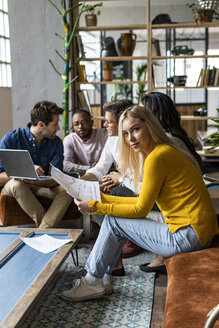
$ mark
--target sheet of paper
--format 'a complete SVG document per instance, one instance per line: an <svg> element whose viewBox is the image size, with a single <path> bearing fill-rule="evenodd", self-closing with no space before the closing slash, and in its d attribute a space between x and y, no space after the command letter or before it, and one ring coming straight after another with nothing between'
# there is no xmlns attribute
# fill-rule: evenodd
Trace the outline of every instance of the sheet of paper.
<svg viewBox="0 0 219 328"><path fill-rule="evenodd" d="M87 181L72 177L64 173L58 169L51 165L51 175L54 180L58 183L74 198L84 200L96 200L101 201L100 191L99 187L99 183L96 181Z"/></svg>
<svg viewBox="0 0 219 328"><path fill-rule="evenodd" d="M20 237L20 238L24 243L40 252L44 253L45 254L53 251L59 248L65 244L66 244L73 240L71 239L58 239L50 236L46 234L40 236L39 237L25 238Z"/></svg>

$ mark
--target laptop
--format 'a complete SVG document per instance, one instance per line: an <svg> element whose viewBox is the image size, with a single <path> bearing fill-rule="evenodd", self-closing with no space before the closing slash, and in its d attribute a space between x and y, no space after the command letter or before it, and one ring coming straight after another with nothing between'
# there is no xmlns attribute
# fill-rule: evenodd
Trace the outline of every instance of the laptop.
<svg viewBox="0 0 219 328"><path fill-rule="evenodd" d="M50 176L40 176L38 175L31 157L28 150L10 149L0 149L0 159L2 162L4 168L8 176L9 177L13 178L28 179L39 180L52 179L52 177Z"/></svg>

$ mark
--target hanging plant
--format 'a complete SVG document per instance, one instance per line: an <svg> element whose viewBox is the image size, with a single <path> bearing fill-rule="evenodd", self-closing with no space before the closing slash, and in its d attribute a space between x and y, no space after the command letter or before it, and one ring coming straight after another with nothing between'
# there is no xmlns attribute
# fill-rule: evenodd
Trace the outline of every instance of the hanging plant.
<svg viewBox="0 0 219 328"><path fill-rule="evenodd" d="M86 27L87 26L96 26L97 24L97 15L98 17L101 13L100 9L98 9L93 6L88 5L84 8L86 9L88 13L85 16ZM102 6L102 3L101 3L97 6L100 7Z"/></svg>

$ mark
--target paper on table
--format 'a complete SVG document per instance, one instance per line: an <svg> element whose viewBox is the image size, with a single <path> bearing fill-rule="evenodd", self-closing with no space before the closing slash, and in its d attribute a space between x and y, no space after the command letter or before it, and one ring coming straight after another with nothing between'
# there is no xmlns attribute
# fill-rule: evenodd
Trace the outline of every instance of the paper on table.
<svg viewBox="0 0 219 328"><path fill-rule="evenodd" d="M51 165L51 175L54 180L58 183L74 198L84 200L96 200L101 201L100 191L99 187L99 183L96 181L87 181L72 177L62 172L58 169Z"/></svg>
<svg viewBox="0 0 219 328"><path fill-rule="evenodd" d="M50 236L46 234L43 235L38 237L26 238L24 238L20 237L20 238L24 243L40 252L45 253L45 254L53 251L66 244L73 240L71 239L58 239Z"/></svg>

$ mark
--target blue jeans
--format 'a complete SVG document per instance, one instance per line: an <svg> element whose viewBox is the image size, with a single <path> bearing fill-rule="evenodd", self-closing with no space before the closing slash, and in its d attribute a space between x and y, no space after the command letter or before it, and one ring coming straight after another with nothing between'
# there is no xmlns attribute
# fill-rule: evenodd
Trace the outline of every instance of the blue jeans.
<svg viewBox="0 0 219 328"><path fill-rule="evenodd" d="M127 239L129 239L142 248L165 257L169 257L179 253L189 252L199 250L210 246L211 240L204 247L200 245L198 238L194 230L190 225L186 227L178 229L174 234L169 231L169 225L146 218L147 219L129 219L113 217L106 215L100 230L98 237L85 265L85 270L90 274L98 278L103 277L105 273L111 273L119 255Z"/></svg>

